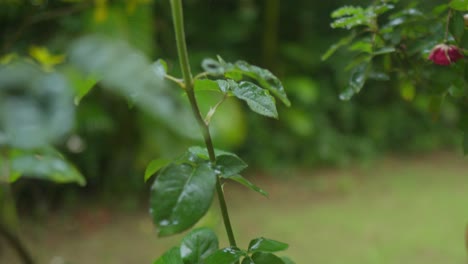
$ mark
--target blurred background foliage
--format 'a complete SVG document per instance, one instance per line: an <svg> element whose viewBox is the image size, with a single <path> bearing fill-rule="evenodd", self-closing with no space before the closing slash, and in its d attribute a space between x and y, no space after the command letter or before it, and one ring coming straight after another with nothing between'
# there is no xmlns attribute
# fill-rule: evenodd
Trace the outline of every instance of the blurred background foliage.
<svg viewBox="0 0 468 264"><path fill-rule="evenodd" d="M366 4L371 1L352 1L338 0L320 1L298 0L290 2L274 0L185 0L185 8L187 41L193 68L201 71L200 64L203 58L221 55L227 61L244 60L269 69L282 80L292 103L292 108L279 107L279 122L249 113L245 105L229 99L217 113L212 124L215 146L236 152L254 168L271 170L293 167L342 166L357 162L368 161L383 153L394 152L403 153L454 148L460 141L456 126L459 119L459 107L450 101L443 104L436 118L428 110L432 95L418 92L398 80L383 82L369 81L367 90L348 101L341 101L338 96L346 85L349 72L344 70L352 55L338 51L338 55L324 62L320 59L330 45L342 37L344 32L330 28L330 13L338 7L347 4ZM53 205L66 194L68 200L76 200L81 192L95 194L108 199L130 196L147 189L143 180L143 171L148 162L157 157L176 157L189 145L199 143L198 130L188 130L191 116L185 109L184 99L175 86L160 79L154 80L147 76L148 69L161 70L161 66L150 63L160 58L167 60L167 70L174 76L180 76L178 66L171 22L169 1L133 0L123 1L87 0L0 0L1 64L10 64L21 61L40 66L42 71L62 75L75 92L75 119L72 131L55 142L59 149L81 172L87 180L87 189L72 186L62 187L32 180L20 181L14 186L21 205L44 202L47 206ZM218 101L217 96L209 92L197 93L205 112ZM416 6L423 12L429 12L437 1L424 1L424 6ZM86 35L100 36L93 38L79 38ZM401 1L410 6L411 1ZM153 85L160 87L152 90Z"/></svg>

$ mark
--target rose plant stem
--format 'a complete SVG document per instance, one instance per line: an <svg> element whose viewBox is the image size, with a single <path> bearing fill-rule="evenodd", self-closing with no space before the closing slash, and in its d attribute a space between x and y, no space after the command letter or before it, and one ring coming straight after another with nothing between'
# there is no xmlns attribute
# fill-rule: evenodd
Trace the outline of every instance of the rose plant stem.
<svg viewBox="0 0 468 264"><path fill-rule="evenodd" d="M215 165L216 157L208 125L204 120L201 114L195 95L192 76L189 61L185 38L183 19L183 9L181 0L171 0L172 18L173 20L179 61L182 72L185 85L185 91L187 95L196 120L201 130L209 156L210 161ZM231 247L237 247L229 216L220 180L218 176L216 176L216 189L224 224L229 241Z"/></svg>

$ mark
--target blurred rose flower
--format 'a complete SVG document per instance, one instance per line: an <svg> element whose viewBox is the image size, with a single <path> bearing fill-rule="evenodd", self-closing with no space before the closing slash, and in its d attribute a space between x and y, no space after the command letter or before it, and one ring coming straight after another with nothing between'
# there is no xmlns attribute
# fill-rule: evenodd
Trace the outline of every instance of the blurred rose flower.
<svg viewBox="0 0 468 264"><path fill-rule="evenodd" d="M463 54L459 48L457 46L444 44L437 44L432 50L429 56L429 60L433 61L435 64L442 65L446 66L451 64L462 58L463 58Z"/></svg>

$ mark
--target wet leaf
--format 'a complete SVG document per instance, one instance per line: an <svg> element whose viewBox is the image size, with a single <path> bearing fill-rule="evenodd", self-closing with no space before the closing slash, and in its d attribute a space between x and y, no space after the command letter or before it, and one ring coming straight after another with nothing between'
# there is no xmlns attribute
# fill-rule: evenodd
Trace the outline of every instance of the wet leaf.
<svg viewBox="0 0 468 264"><path fill-rule="evenodd" d="M278 114L276 108L275 100L267 91L252 83L244 81L244 82L239 83L239 85L232 90L233 94L238 98L245 101L251 110L257 113L265 116L274 118L278 118Z"/></svg>
<svg viewBox="0 0 468 264"><path fill-rule="evenodd" d="M205 260L209 255L218 250L218 239L215 233L211 229L207 228L199 228L192 231L187 235L182 240L180 248L180 252L182 259L185 264L203 264Z"/></svg>
<svg viewBox="0 0 468 264"><path fill-rule="evenodd" d="M229 247L226 248L218 250L212 254L206 259L205 264L233 264L238 262L242 256L245 256L246 254L245 252L237 248Z"/></svg>
<svg viewBox="0 0 468 264"><path fill-rule="evenodd" d="M288 248L288 244L274 240L261 237L251 240L249 244L249 252L275 252L284 250Z"/></svg>
<svg viewBox="0 0 468 264"><path fill-rule="evenodd" d="M257 252L252 255L252 259L255 264L284 264L284 262L282 259L275 255L271 253L259 252Z"/></svg>
<svg viewBox="0 0 468 264"><path fill-rule="evenodd" d="M184 262L182 260L179 247L174 247L164 253L161 257L156 260L153 264L184 264Z"/></svg>
<svg viewBox="0 0 468 264"><path fill-rule="evenodd" d="M213 198L216 179L216 174L207 161L196 164L190 164L186 163L176 164L170 164L161 170L153 185L151 190L150 209L153 219L154 224L158 226L160 236L166 236L181 232L192 226L206 213L210 206Z"/></svg>
<svg viewBox="0 0 468 264"><path fill-rule="evenodd" d="M256 192L257 192L266 197L268 197L268 193L264 190L252 183L241 175L231 175L233 176L222 177L224 178L232 180L237 182Z"/></svg>

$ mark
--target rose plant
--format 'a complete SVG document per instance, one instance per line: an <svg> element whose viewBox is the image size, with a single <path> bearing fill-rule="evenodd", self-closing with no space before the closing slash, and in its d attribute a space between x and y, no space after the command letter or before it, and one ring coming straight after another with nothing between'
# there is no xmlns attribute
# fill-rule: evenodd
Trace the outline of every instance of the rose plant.
<svg viewBox="0 0 468 264"><path fill-rule="evenodd" d="M437 119L440 115L442 106L446 105L460 109L466 109L465 105L468 89L467 64L464 56L468 47L468 35L466 29L468 7L465 0L454 0L434 5L420 2L411 2L392 0L373 1L368 7L354 6L345 6L337 9L331 15L333 21L330 27L348 30L349 34L333 45L323 54L322 59L326 60L341 48L350 59L346 69L349 73L349 81L339 97L344 100L348 100L361 91L367 82L372 82L383 89L395 89L400 92L402 98L423 106ZM468 137L467 112L462 110L460 115L455 117L463 134L463 148L468 154Z"/></svg>

